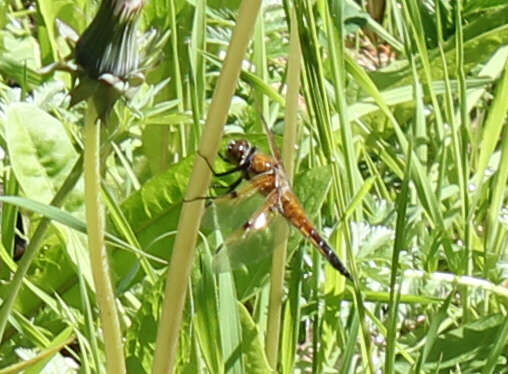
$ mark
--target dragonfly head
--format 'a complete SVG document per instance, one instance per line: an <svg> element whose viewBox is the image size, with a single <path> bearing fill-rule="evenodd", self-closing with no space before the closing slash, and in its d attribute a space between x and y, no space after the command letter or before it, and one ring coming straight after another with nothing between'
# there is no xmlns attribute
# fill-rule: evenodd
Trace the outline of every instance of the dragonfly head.
<svg viewBox="0 0 508 374"><path fill-rule="evenodd" d="M253 147L248 141L242 139L240 140L235 140L231 141L228 145L226 154L227 160L235 164L240 165L244 163L251 152Z"/></svg>

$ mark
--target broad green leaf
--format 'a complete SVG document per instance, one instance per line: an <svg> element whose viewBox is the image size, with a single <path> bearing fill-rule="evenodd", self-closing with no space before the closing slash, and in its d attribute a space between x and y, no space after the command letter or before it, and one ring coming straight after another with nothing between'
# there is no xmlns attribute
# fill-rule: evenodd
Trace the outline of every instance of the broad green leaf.
<svg viewBox="0 0 508 374"><path fill-rule="evenodd" d="M193 162L193 157L189 157L174 165L165 172L147 181L140 190L135 192L122 203L121 208L130 227L142 247L148 252L165 259L169 259L173 245L174 235L168 234L176 229L182 202ZM114 261L112 265L118 274L123 274L137 262L136 257L123 251L118 251L113 254Z"/></svg>
<svg viewBox="0 0 508 374"><path fill-rule="evenodd" d="M497 344L497 337L499 337L505 324L506 316L498 314L482 317L472 322L459 326L439 335L428 353L426 361L422 368L425 372L431 372L436 371L439 367L439 372L444 373L455 369L458 365L463 368L468 367L477 372L483 368L489 355ZM402 362L398 362L396 366L399 372L410 372L406 364ZM506 368L506 358L502 358L498 363L496 372L501 373L503 368Z"/></svg>
<svg viewBox="0 0 508 374"><path fill-rule="evenodd" d="M0 73L4 76L13 80L26 90L32 89L43 83L43 77L36 70L41 67L38 58L38 48L37 41L32 38L22 38L14 36L9 33L0 33Z"/></svg>
<svg viewBox="0 0 508 374"><path fill-rule="evenodd" d="M5 27L7 19L8 3L8 2L3 0L1 1L0 2L0 26L1 28Z"/></svg>
<svg viewBox="0 0 508 374"><path fill-rule="evenodd" d="M14 172L23 192L27 197L42 203L49 203L73 167L78 157L64 127L60 121L33 105L25 103L13 103L7 107L4 128L7 147ZM79 184L67 198L65 206L71 212L82 211L83 205L82 184Z"/></svg>
<svg viewBox="0 0 508 374"><path fill-rule="evenodd" d="M24 195L32 201L22 201L13 197L15 204L26 204L25 209L30 209L42 214L54 215L57 221L76 229L75 223L84 216L83 193L83 184L79 181L66 198L64 205L67 212L72 212L74 216L56 208L47 206L61 186L78 160L78 156L62 123L33 104L23 103L14 103L7 106L4 124L5 137L13 171ZM45 271L37 272L38 279L32 279L35 283L40 282L44 285L43 289L59 288L73 277L78 268L82 271L89 285L93 287L89 258L84 238L61 226L55 225L60 234L61 244L54 241L47 243L51 244L46 254L46 260L55 259L55 263L62 266L59 278L55 276L55 269L50 266L44 266ZM19 296L26 306L33 304L26 296ZM46 240L53 239L50 235ZM62 254L66 258L61 260Z"/></svg>
<svg viewBox="0 0 508 374"><path fill-rule="evenodd" d="M170 6L174 7L177 14L182 10L186 3L186 1L182 0L178 0L174 2L174 5L171 5L167 2L163 2L157 1L153 2L149 2L144 6L143 17L142 21L146 24L145 28L154 27L167 27L170 22Z"/></svg>
<svg viewBox="0 0 508 374"><path fill-rule="evenodd" d="M165 167L162 152L160 151L163 146L162 141L164 137L164 133L169 130L164 126L148 126L143 129L142 137L144 152L149 162L150 169L153 175L157 175L163 171Z"/></svg>
<svg viewBox="0 0 508 374"><path fill-rule="evenodd" d="M268 363L265 353L264 345L262 342L262 338L259 333L258 329L251 316L243 304L237 302L242 328L242 333L241 350L244 357L245 373L260 374L269 373L272 371Z"/></svg>

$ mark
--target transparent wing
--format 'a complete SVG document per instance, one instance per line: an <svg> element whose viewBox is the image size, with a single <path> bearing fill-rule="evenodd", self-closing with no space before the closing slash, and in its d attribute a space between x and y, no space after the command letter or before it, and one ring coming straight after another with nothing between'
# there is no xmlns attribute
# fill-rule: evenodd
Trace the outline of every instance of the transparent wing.
<svg viewBox="0 0 508 374"><path fill-rule="evenodd" d="M287 224L281 216L274 213L268 213L269 216L262 215L256 219L263 221L268 220L265 228L253 228L246 230L240 229L232 236L228 238L218 250L213 259L213 264L215 272L226 272L246 267L250 265L254 265L265 259L272 254L273 251L283 240L275 234L277 225L283 225Z"/></svg>
<svg viewBox="0 0 508 374"><path fill-rule="evenodd" d="M259 209L265 202L266 198L258 192L258 184L255 182L263 177L261 176L249 181L243 182L235 191L218 198L212 199L202 219L201 228L206 234L219 228L225 238L239 228L244 223L248 221L251 215Z"/></svg>
<svg viewBox="0 0 508 374"><path fill-rule="evenodd" d="M261 261L271 254L274 248L280 243L280 239L275 235L275 225L286 224L283 217L279 215L274 204L278 201L277 190L265 197L259 194L233 198L220 199L212 204L205 214L204 223L215 225L215 229L219 230L222 237L222 244L217 248L213 262L215 272L225 272L238 269Z"/></svg>
<svg viewBox="0 0 508 374"><path fill-rule="evenodd" d="M282 163L281 159L282 161L281 155L276 143L272 132L268 125L263 117L261 117L261 118L268 140L269 147L273 157L275 157L276 161L280 163Z"/></svg>

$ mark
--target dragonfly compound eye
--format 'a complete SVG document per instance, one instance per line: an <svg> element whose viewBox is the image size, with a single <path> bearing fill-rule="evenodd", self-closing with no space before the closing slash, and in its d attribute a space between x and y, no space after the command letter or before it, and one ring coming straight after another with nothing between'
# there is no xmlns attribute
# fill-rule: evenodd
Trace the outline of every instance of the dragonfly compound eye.
<svg viewBox="0 0 508 374"><path fill-rule="evenodd" d="M250 145L247 141L243 140L235 140L230 142L228 146L227 153L230 160L235 162L240 163L246 158L249 153L250 149Z"/></svg>

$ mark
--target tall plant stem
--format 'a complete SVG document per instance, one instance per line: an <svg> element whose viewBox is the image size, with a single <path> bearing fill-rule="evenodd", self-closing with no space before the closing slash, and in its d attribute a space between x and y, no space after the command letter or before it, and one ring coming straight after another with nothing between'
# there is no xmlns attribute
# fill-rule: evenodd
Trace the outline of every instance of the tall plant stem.
<svg viewBox="0 0 508 374"><path fill-rule="evenodd" d="M197 200L183 205L180 217L166 283L164 301L157 336L152 374L169 374L173 372L177 350L177 346L183 311L197 238L197 234L203 209L203 200ZM200 141L199 152L212 163L217 154L222 134L223 127L241 68L242 61L247 48L261 2L260 0L242 1L226 57L210 106L203 134ZM199 196L205 196L211 177L211 171L202 157L197 157L191 175L186 194L186 200L191 200Z"/></svg>
<svg viewBox="0 0 508 374"><path fill-rule="evenodd" d="M84 174L85 182L85 199L88 241L92 270L96 292L96 298L100 313L100 317L106 352L106 367L109 374L126 373L119 319L116 309L114 293L112 287L104 237L104 213L100 197L100 183L101 179L100 170L100 124L97 118L96 110L93 100L89 100L85 126Z"/></svg>
<svg viewBox="0 0 508 374"><path fill-rule="evenodd" d="M20 261L18 268L9 287L9 292L2 303L0 310L0 343L2 340L9 315L12 309L15 300L18 294L25 276L40 246L51 221L49 218L43 217L40 222L31 238L23 256ZM71 172L67 177L59 191L55 195L50 205L60 207L68 194L74 187L81 175L82 169L82 157L77 161Z"/></svg>
<svg viewBox="0 0 508 374"><path fill-rule="evenodd" d="M301 56L297 25L294 8L290 8L290 45L288 69L285 121L284 134L284 139L282 155L288 178L292 178L293 170L293 151L297 136L297 132L296 123L297 119L298 97L300 82L300 62ZM279 347L282 305L285 268L287 249L287 240L289 233L289 229L287 225L277 227L277 235L286 239L276 249L273 254L271 275L270 294L266 340L266 350L268 361L273 369L277 367Z"/></svg>

